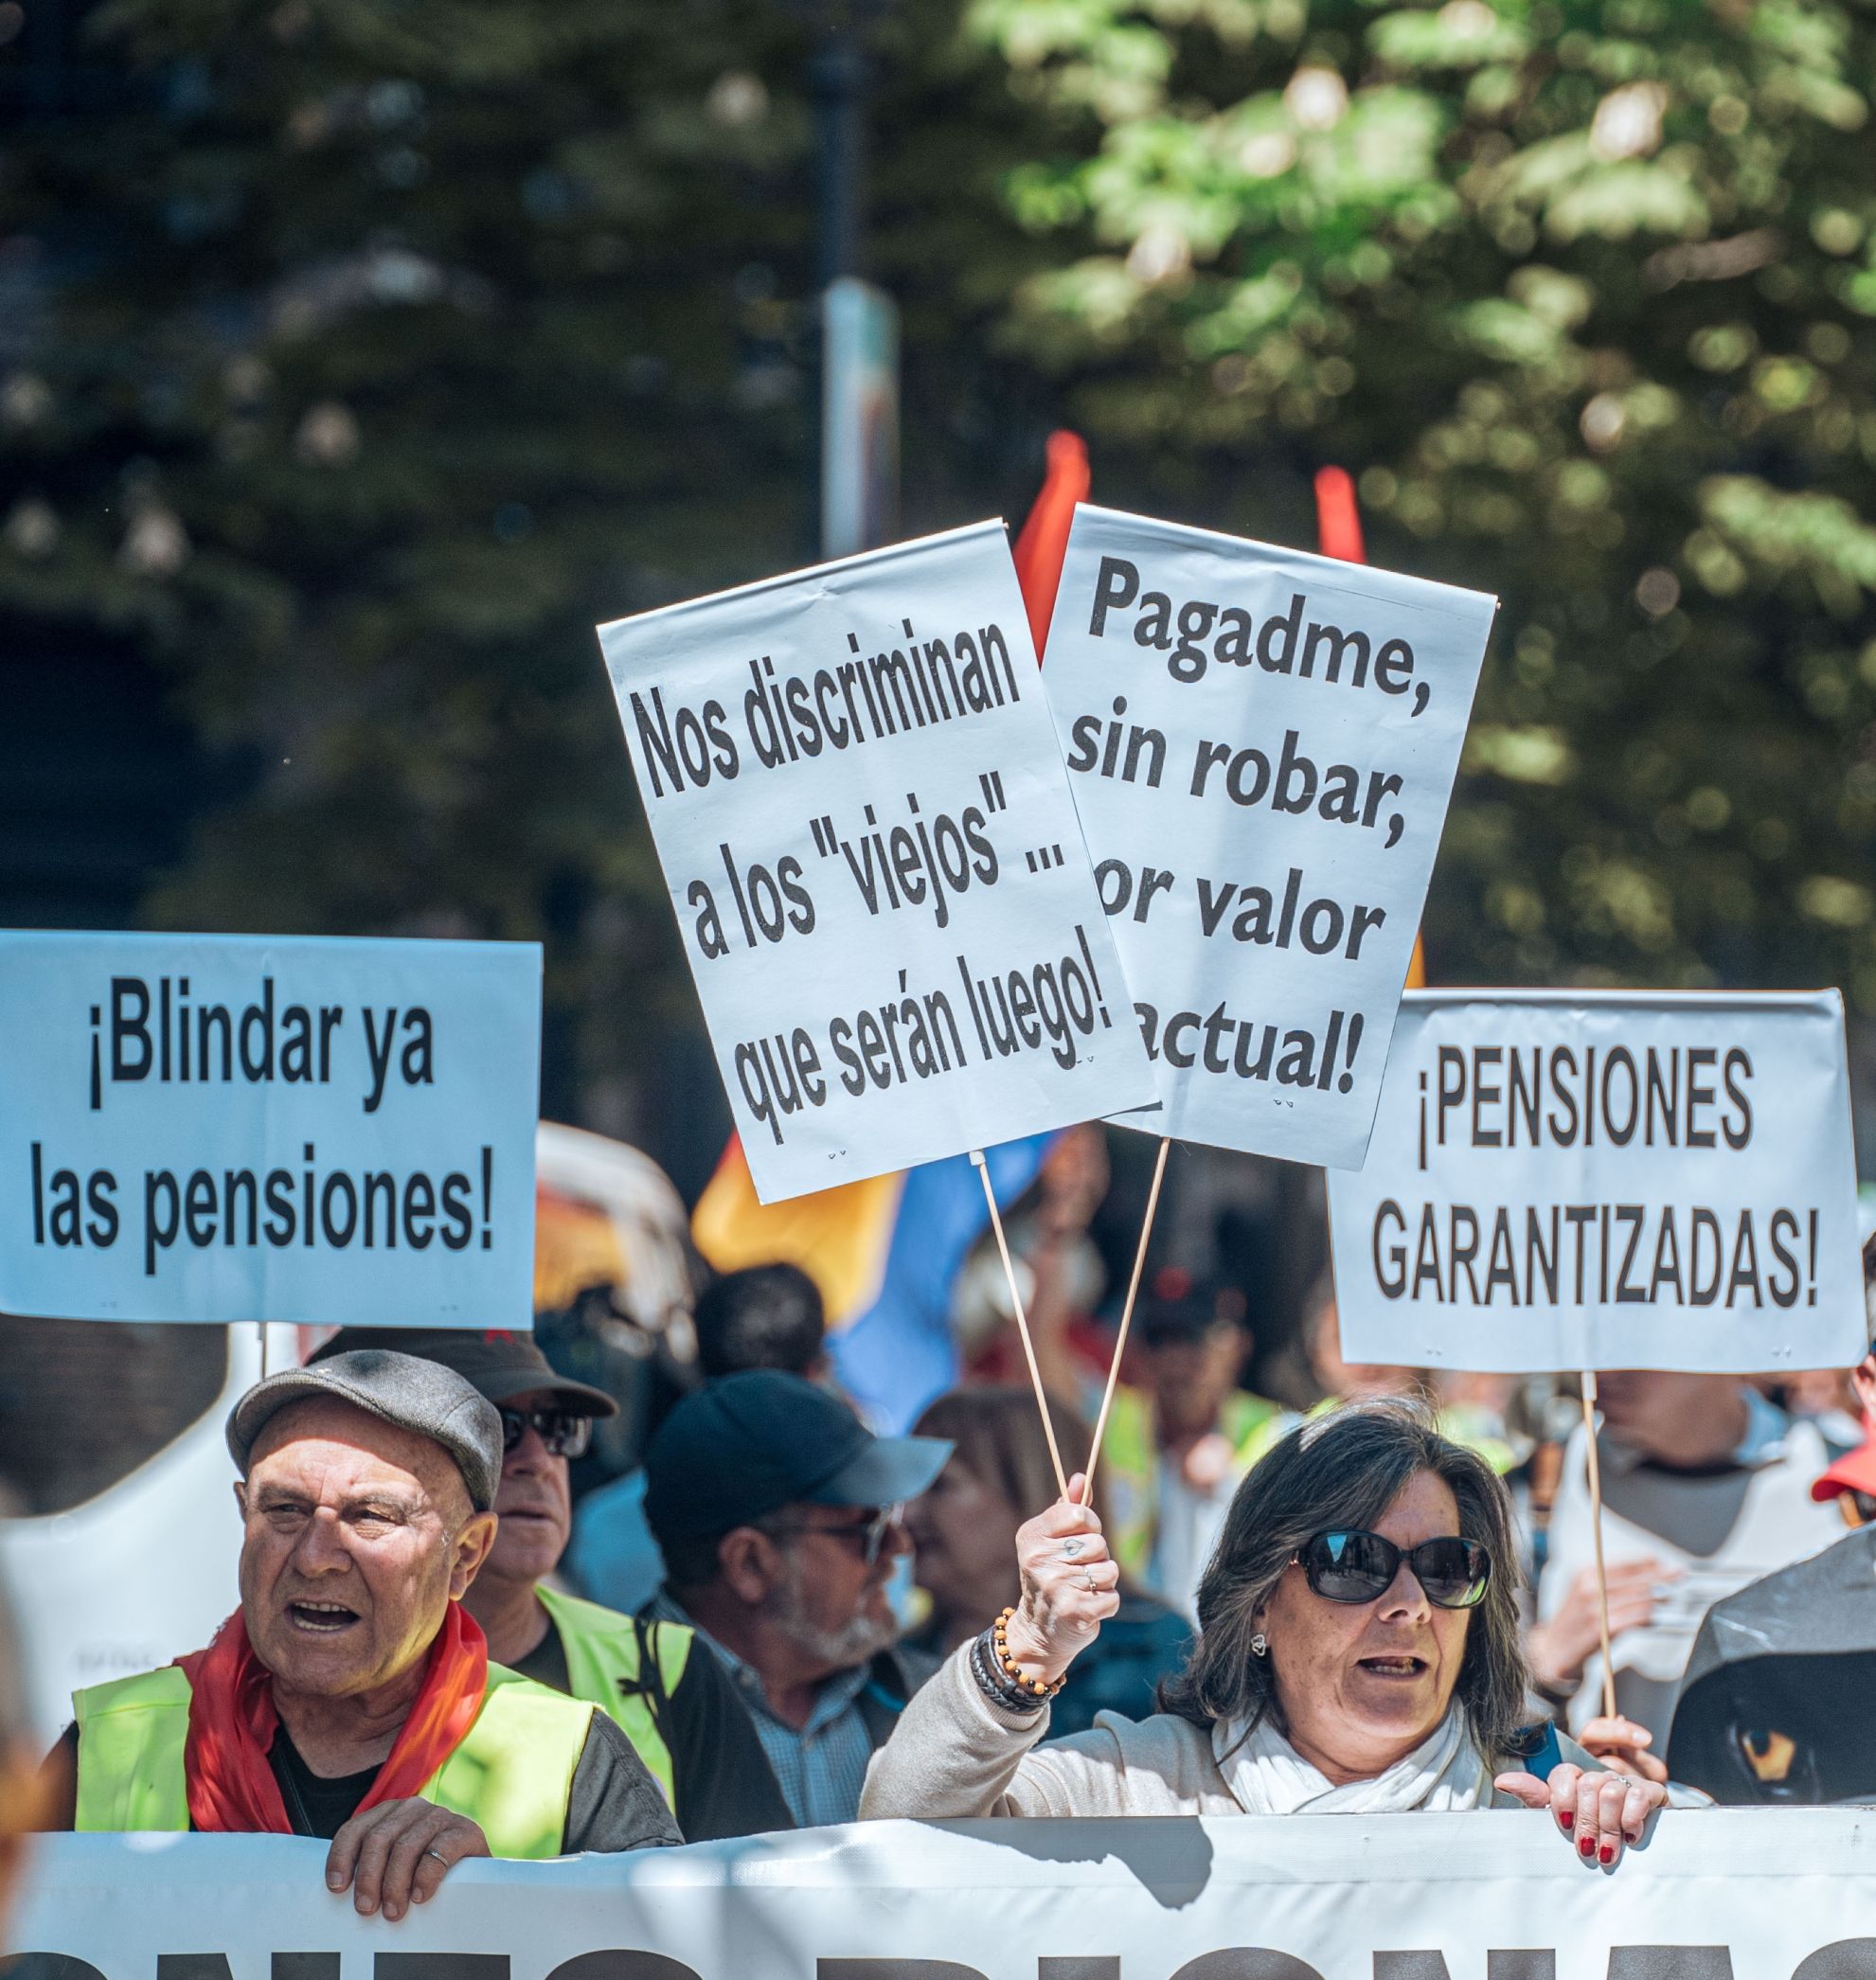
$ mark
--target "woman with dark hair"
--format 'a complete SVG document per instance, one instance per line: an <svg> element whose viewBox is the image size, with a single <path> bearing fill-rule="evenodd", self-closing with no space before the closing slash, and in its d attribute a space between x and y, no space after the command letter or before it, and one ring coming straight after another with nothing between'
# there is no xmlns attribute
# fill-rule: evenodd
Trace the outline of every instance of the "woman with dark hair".
<svg viewBox="0 0 1876 1980"><path fill-rule="evenodd" d="M940 1658L975 1637L1022 1593L1014 1539L1027 1513L1057 1496L1050 1459L1033 1392L1026 1385L974 1385L953 1391L931 1404L915 1426L915 1434L950 1440L954 1452L932 1488L905 1507L905 1525L916 1550L916 1581L932 1598L932 1615L910 1648ZM1103 1710L1137 1720L1152 1712L1156 1686L1184 1663L1192 1639L1189 1626L1172 1608L1133 1585L1122 1576L1117 1610L1077 1660L1075 1687L1051 1710L1047 1739L1087 1731ZM1070 1470L1084 1471L1090 1454L1090 1432L1070 1405L1057 1401L1051 1409L1063 1461Z"/></svg>
<svg viewBox="0 0 1876 1980"><path fill-rule="evenodd" d="M1289 1433L1242 1483L1197 1597L1202 1635L1187 1669L1161 1689L1161 1711L1138 1724L1105 1716L1090 1732L1037 1748L1071 1665L1116 1610L1118 1575L1092 1511L1063 1501L1024 1525L1016 1538L1022 1597L982 1636L960 1648L915 1699L870 1769L862 1817L1359 1812L1522 1806L1546 1810L1584 1860L1612 1865L1667 1797L1660 1785L1597 1771L1581 1749L1555 1745L1524 1724L1528 1674L1517 1632L1516 1563L1509 1496L1480 1457L1438 1434L1425 1411L1405 1402L1349 1406Z"/></svg>

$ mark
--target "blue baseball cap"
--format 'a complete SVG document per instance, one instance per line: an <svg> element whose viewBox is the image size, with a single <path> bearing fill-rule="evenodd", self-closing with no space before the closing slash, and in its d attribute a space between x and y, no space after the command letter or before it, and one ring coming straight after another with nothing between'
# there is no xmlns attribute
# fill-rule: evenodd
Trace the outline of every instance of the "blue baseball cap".
<svg viewBox="0 0 1876 1980"><path fill-rule="evenodd" d="M850 1407L824 1389L793 1373L761 1368L713 1380L680 1402L661 1425L647 1451L645 1513L661 1545L716 1538L794 1503L875 1508L916 1498L934 1482L953 1450L951 1441L927 1436L878 1437L868 1432Z"/></svg>

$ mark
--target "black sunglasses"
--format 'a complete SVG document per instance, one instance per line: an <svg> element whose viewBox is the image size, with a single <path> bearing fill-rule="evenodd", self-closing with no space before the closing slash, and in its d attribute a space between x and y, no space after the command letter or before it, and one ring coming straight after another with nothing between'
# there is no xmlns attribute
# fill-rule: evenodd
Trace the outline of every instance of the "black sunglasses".
<svg viewBox="0 0 1876 1980"><path fill-rule="evenodd" d="M569 1409L549 1407L526 1410L504 1406L499 1411L502 1423L504 1453L513 1452L530 1426L537 1432L549 1454L570 1459L581 1457L588 1448L593 1418Z"/></svg>
<svg viewBox="0 0 1876 1980"><path fill-rule="evenodd" d="M902 1507L894 1505L881 1508L863 1522L833 1525L825 1525L797 1521L764 1523L759 1529L774 1537L801 1534L820 1534L841 1542L860 1541L866 1564L869 1567L876 1563L888 1534L902 1516Z"/></svg>
<svg viewBox="0 0 1876 1980"><path fill-rule="evenodd" d="M1338 1603L1360 1604L1377 1600L1392 1585L1403 1559L1407 1562L1430 1603L1448 1610L1469 1608L1481 1601L1491 1579L1492 1560L1483 1544L1455 1537L1434 1538L1407 1550L1377 1533L1357 1530L1326 1532L1313 1537L1295 1557L1314 1594Z"/></svg>

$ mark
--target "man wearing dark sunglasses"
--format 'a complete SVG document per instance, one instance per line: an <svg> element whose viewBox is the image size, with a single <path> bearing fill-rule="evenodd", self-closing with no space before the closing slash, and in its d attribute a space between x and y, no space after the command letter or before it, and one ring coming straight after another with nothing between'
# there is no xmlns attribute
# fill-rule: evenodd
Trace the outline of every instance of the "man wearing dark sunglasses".
<svg viewBox="0 0 1876 1980"><path fill-rule="evenodd" d="M519 1334L346 1329L320 1349L316 1360L358 1347L388 1346L453 1368L495 1406L502 1421L505 1458L493 1507L499 1521L494 1543L462 1601L487 1635L491 1658L539 1683L599 1706L620 1725L670 1801L687 1841L719 1840L794 1826L747 1711L713 1658L692 1654L695 1632L680 1622L645 1622L564 1593L550 1582L572 1528L569 1463L586 1452L594 1418L616 1415L617 1404L608 1393L558 1374L530 1337Z"/></svg>
<svg viewBox="0 0 1876 1980"><path fill-rule="evenodd" d="M898 1507L928 1488L953 1450L949 1441L924 1437L874 1438L842 1400L795 1375L763 1368L713 1381L677 1405L653 1437L647 1455L646 1514L667 1561L667 1587L644 1614L698 1626L750 1709L759 1738L797 1823L813 1827L854 1820L868 1758L884 1740L927 1666L915 1666L899 1648L885 1584L908 1546Z"/></svg>

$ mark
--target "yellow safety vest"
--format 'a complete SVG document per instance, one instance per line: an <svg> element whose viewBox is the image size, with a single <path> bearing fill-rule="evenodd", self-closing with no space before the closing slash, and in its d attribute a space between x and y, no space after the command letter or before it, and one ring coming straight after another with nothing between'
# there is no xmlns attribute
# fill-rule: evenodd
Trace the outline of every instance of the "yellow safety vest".
<svg viewBox="0 0 1876 1980"><path fill-rule="evenodd" d="M471 1729L445 1762L419 1792L422 1797L477 1823L494 1857L541 1860L562 1854L573 1775L592 1723L592 1704L565 1697L491 1662L483 1705ZM185 1756L191 1686L184 1670L172 1666L79 1691L73 1696L79 1728L76 1829L82 1831L181 1831L189 1828Z"/></svg>
<svg viewBox="0 0 1876 1980"><path fill-rule="evenodd" d="M640 1631L630 1615L540 1585L535 1591L558 1633L565 1654L572 1696L602 1709L620 1726L674 1811L675 1795L672 1756L658 1719L657 1703L674 1690L686 1669L695 1632L685 1625L658 1621L646 1626L642 1634L652 1651L656 1677L656 1692L648 1687L642 1676Z"/></svg>
<svg viewBox="0 0 1876 1980"><path fill-rule="evenodd" d="M1116 1559L1134 1576L1143 1576L1150 1564L1156 1535L1159 1454L1150 1396L1143 1390L1123 1386L1116 1390L1101 1459L1108 1542ZM1236 1389L1225 1400L1218 1428L1231 1446L1237 1469L1246 1471L1278 1439L1293 1419L1277 1402Z"/></svg>

